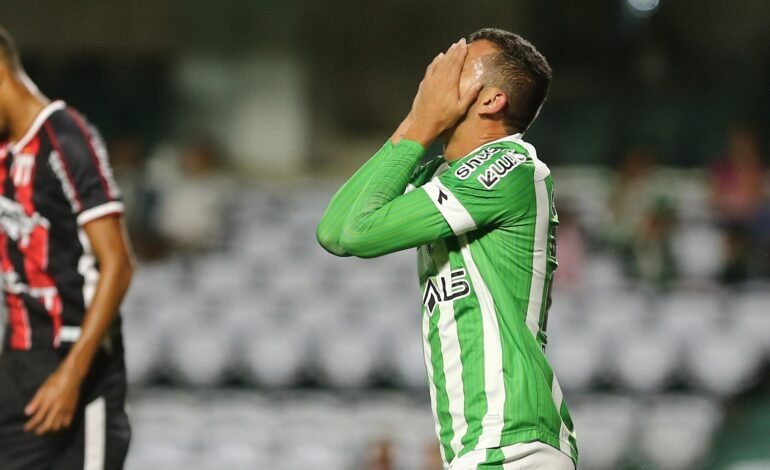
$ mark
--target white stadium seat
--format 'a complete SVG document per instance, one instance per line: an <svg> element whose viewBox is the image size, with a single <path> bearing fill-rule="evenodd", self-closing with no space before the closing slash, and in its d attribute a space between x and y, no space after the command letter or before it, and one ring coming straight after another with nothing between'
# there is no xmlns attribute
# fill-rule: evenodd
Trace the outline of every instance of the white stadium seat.
<svg viewBox="0 0 770 470"><path fill-rule="evenodd" d="M640 408L636 402L626 397L607 395L584 396L581 400L570 401L571 413L576 428L582 468L597 470L612 470L620 468L620 464L629 451L635 444L637 420L640 416Z"/></svg>
<svg viewBox="0 0 770 470"><path fill-rule="evenodd" d="M659 392L665 388L679 365L679 348L669 337L655 330L647 328L620 334L613 349L612 360L613 377L625 388L634 392L641 393Z"/></svg>
<svg viewBox="0 0 770 470"><path fill-rule="evenodd" d="M604 368L606 345L596 333L583 327L571 330L569 335L561 335L557 340L549 341L546 351L548 357L561 385L565 391L580 391L588 388L600 372Z"/></svg>
<svg viewBox="0 0 770 470"><path fill-rule="evenodd" d="M691 342L686 354L687 368L688 374L696 385L711 393L721 396L733 395L746 389L760 379L758 373L762 364L762 353L757 344L746 340L745 332L729 324L701 336L698 341Z"/></svg>
<svg viewBox="0 0 770 470"><path fill-rule="evenodd" d="M641 448L654 467L663 470L682 470L694 468L702 468L700 464L707 455L711 439L721 419L721 414L718 407L714 402L697 396L677 395L656 397L640 418L643 422L641 441Z"/></svg>

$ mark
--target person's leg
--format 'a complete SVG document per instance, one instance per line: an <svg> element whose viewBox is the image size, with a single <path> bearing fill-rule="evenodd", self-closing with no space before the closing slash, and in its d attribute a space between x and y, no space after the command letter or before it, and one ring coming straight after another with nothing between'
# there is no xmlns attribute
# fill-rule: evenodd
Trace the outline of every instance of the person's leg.
<svg viewBox="0 0 770 470"><path fill-rule="evenodd" d="M61 452L52 470L122 470L130 442L131 430L125 409L126 377L122 358L111 358L100 355L94 362L93 371L87 380L77 415L70 429L69 438L61 447Z"/></svg>
<svg viewBox="0 0 770 470"><path fill-rule="evenodd" d="M24 413L24 408L31 399L39 386L55 368L57 363L55 355L45 352L29 352L5 351L0 356L0 470L49 470L61 437L60 433L39 436L23 430L28 418Z"/></svg>

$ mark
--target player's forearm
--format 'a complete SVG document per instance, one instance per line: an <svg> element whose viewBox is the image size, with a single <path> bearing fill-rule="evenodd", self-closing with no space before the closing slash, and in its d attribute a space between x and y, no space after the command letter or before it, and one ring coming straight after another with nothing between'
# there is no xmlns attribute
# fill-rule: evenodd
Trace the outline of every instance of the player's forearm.
<svg viewBox="0 0 770 470"><path fill-rule="evenodd" d="M320 221L316 231L316 237L322 247L332 254L339 256L350 256L339 243L343 225L354 203L363 188L370 180L377 166L388 158L393 148L392 142L388 140L376 154L370 158L335 194Z"/></svg>
<svg viewBox="0 0 770 470"><path fill-rule="evenodd" d="M70 368L73 373L82 380L89 371L94 358L117 314L120 305L129 287L133 274L133 263L127 254L117 254L108 260L100 261L100 278L91 305L85 315L81 327L81 334L70 350L64 362L65 366Z"/></svg>
<svg viewBox="0 0 770 470"><path fill-rule="evenodd" d="M371 180L360 193L345 221L340 240L340 245L346 252L358 257L372 257L391 252L402 242L397 239L383 239L378 232L381 224L388 222L386 215L379 211L391 201L403 194L415 169L426 150L418 143L408 140L401 140L393 149L388 159L376 168L371 176ZM394 218L399 214L392 214Z"/></svg>
<svg viewBox="0 0 770 470"><path fill-rule="evenodd" d="M413 114L410 110L410 112L394 132L389 141L394 145L398 144L401 139L403 138L414 122Z"/></svg>

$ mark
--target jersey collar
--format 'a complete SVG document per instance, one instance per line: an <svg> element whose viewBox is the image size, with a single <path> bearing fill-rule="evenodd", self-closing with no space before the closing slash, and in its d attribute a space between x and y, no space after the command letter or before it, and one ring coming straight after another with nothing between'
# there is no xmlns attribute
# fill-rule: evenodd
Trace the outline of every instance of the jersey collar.
<svg viewBox="0 0 770 470"><path fill-rule="evenodd" d="M66 102L59 100L51 102L42 109L35 118L30 126L25 133L23 137L14 143L9 143L8 148L15 154L19 154L24 148L37 134L43 124L53 113L66 107Z"/></svg>
<svg viewBox="0 0 770 470"><path fill-rule="evenodd" d="M475 154L484 147L498 143L505 142L510 142L519 141L522 139L523 133L517 133L515 134L509 135L483 144L473 150L467 154L463 157L458 159L451 162L444 162L448 164L448 167L451 167L458 163L462 161L469 156Z"/></svg>

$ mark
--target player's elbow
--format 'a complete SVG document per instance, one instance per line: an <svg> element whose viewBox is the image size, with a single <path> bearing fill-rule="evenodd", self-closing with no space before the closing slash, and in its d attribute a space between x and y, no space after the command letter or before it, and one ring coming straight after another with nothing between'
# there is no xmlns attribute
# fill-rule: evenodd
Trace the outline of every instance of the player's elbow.
<svg viewBox="0 0 770 470"><path fill-rule="evenodd" d="M354 229L347 229L342 231L339 242L340 245L349 255L361 258L372 258L379 255L365 233Z"/></svg>
<svg viewBox="0 0 770 470"><path fill-rule="evenodd" d="M337 237L329 231L324 229L322 222L316 229L316 238L320 245L328 252L333 255L342 257L350 255L341 247Z"/></svg>

